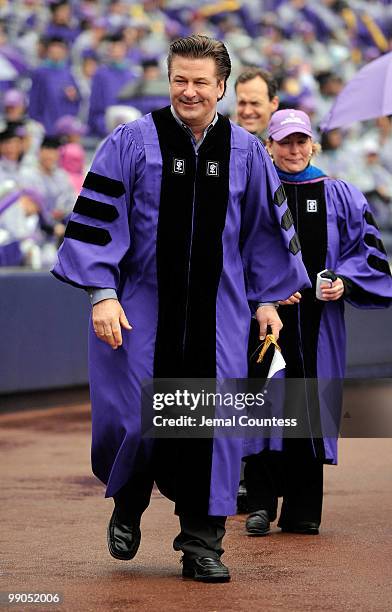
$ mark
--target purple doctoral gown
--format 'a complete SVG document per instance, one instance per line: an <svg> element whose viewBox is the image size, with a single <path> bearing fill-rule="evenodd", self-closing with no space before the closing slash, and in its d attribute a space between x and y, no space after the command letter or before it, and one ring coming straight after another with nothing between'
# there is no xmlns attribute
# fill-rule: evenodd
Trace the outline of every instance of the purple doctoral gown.
<svg viewBox="0 0 392 612"><path fill-rule="evenodd" d="M307 379L306 391L302 401L300 417L307 421L307 431L312 439L314 454L325 463L337 464L337 435L340 422L342 398L342 380L345 374L346 352L346 337L344 317L344 300L323 302L315 298L316 274L325 269L333 270L345 282L345 300L357 308L387 308L392 302L392 278L384 247L377 226L365 197L357 188L341 180L324 177L298 183L282 180L289 206L301 244L303 260L312 283L312 288L304 290L299 306L282 306L279 311L284 325L279 340L286 363L286 378ZM244 455L256 454L263 449L282 450L282 441L278 436L274 438L254 438L246 441ZM279 394L279 382L275 388L275 393Z"/></svg>
<svg viewBox="0 0 392 612"><path fill-rule="evenodd" d="M251 308L259 301L274 301L288 296L309 283L301 258L298 241L293 227L286 229L279 224L288 207L279 180L265 150L255 138L222 116L208 133L196 156L189 136L178 124L167 107L116 129L100 146L72 214L54 273L59 279L77 286L115 289L133 329L130 333L123 330L123 346L115 351L97 339L90 325L89 350L92 409L92 470L107 486L106 496L113 496L128 480L149 452L147 441L140 437L141 381L154 377L227 378L247 378L247 347ZM187 440L179 446L174 469L177 473L176 512L188 511L222 515L235 514L242 448L242 440L216 438L208 440Z"/></svg>

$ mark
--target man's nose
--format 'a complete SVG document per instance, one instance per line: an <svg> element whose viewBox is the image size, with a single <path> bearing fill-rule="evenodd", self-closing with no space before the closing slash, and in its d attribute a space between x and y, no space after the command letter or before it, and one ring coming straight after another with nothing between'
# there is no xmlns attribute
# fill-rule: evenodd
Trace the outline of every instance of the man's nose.
<svg viewBox="0 0 392 612"><path fill-rule="evenodd" d="M252 114L252 106L249 104L244 104L242 108L242 114L248 116Z"/></svg>
<svg viewBox="0 0 392 612"><path fill-rule="evenodd" d="M189 81L186 85L186 87L183 93L186 97L191 98L195 96L196 94L195 88L193 84L190 82Z"/></svg>

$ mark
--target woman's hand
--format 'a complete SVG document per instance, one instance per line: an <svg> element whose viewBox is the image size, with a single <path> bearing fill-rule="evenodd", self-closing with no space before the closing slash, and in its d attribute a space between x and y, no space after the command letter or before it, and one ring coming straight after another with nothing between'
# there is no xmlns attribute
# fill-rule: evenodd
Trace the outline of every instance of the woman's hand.
<svg viewBox="0 0 392 612"><path fill-rule="evenodd" d="M321 292L322 296L325 301L335 301L339 299L343 296L344 290L344 286L343 281L338 277L332 284L331 286L327 284L322 284L320 288L321 288Z"/></svg>

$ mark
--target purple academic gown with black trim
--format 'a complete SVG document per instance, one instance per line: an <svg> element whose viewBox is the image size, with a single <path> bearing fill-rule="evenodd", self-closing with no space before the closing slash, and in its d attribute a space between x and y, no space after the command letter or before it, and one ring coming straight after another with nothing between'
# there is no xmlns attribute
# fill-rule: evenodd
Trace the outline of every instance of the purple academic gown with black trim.
<svg viewBox="0 0 392 612"><path fill-rule="evenodd" d="M197 162L191 139L175 120L167 107L116 129L100 146L76 204L53 273L60 279L78 287L115 288L133 330L123 333L123 346L115 351L96 337L90 324L89 351L92 410L92 470L107 486L106 496L113 496L141 466L139 462L151 452L151 441L140 438L141 381L155 377L188 377L247 378L247 347L250 319L250 304L284 298L309 283L302 261L294 228L284 229L279 224L287 207L279 180L265 150L253 136L221 116L199 148ZM215 438L206 440L164 440L169 444L176 444L174 469L176 513L197 512L213 515L235 514L242 448L242 440Z"/></svg>
<svg viewBox="0 0 392 612"><path fill-rule="evenodd" d="M302 405L302 416L307 414L309 435L313 442L313 454L325 463L337 464L337 435L330 435L339 428L342 400L342 379L344 379L346 358L346 336L344 316L344 300L323 302L315 298L316 274L327 268L346 281L345 300L357 308L387 308L392 303L392 281L390 269L378 228L364 195L351 184L325 176L301 183L288 182L282 179L290 211L286 219L286 225L294 223L301 245L303 260L312 283L312 288L303 290L300 305L282 306L279 311L283 324L279 342L286 362L285 377L317 380L316 385L309 380L305 394L307 406ZM264 449L282 450L282 441L278 436L274 438L255 438L245 441L244 456L255 454Z"/></svg>

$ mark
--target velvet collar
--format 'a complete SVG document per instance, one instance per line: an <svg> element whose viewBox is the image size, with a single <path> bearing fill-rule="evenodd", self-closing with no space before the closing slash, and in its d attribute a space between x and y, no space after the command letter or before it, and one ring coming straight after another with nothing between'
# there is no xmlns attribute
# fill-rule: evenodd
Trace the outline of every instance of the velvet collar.
<svg viewBox="0 0 392 612"><path fill-rule="evenodd" d="M301 182L305 182L321 178L326 176L324 172L318 168L309 164L305 169L299 172L295 173L289 173L285 172L276 166L275 167L277 171L279 177L282 181L287 182L294 183Z"/></svg>

